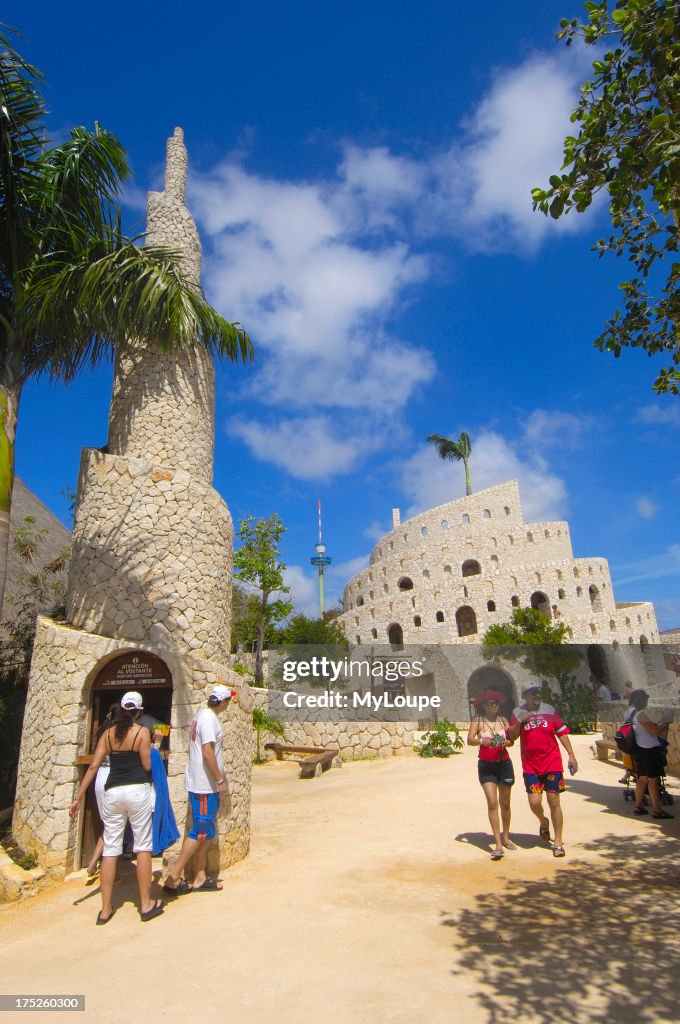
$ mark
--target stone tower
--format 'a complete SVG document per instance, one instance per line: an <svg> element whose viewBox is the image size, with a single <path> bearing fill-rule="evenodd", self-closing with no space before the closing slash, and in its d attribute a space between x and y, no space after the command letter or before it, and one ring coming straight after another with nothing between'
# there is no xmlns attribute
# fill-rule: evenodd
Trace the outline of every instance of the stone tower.
<svg viewBox="0 0 680 1024"><path fill-rule="evenodd" d="M212 487L214 431L214 372L211 358L202 346L164 351L152 340L133 340L116 355L107 448L83 450L79 475L65 625L40 619L31 671L13 829L22 845L37 852L42 863L58 872L80 865L89 838L69 824L68 813L82 770L93 750L94 730L107 698L122 688L139 689L158 715L173 725L167 757L171 796L177 812L185 803L182 781L187 745L187 730L211 683L225 682L239 693L225 717L225 749L228 753L231 809L222 821L224 865L236 861L247 853L250 809L251 703L249 688L226 668L230 647L233 529L228 506ZM200 290L201 247L197 229L185 202L187 154L179 127L168 141L164 192L148 194L146 244L163 245L179 253L183 273L193 289Z"/></svg>

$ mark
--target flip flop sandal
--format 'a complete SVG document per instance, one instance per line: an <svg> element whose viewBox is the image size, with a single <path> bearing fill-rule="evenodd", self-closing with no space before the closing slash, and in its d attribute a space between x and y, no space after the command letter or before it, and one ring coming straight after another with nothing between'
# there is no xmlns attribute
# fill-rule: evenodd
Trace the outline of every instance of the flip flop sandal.
<svg viewBox="0 0 680 1024"><path fill-rule="evenodd" d="M539 838L546 843L550 843L550 831L549 826L545 827L541 826L539 830Z"/></svg>
<svg viewBox="0 0 680 1024"><path fill-rule="evenodd" d="M146 912L140 914L141 922L147 922L163 914L164 910L163 904L159 901L157 901L153 908Z"/></svg>
<svg viewBox="0 0 680 1024"><path fill-rule="evenodd" d="M115 913L115 910L113 910L107 918L102 918L102 912L100 911L97 916L96 923L97 926L102 926L108 924L111 920Z"/></svg>
<svg viewBox="0 0 680 1024"><path fill-rule="evenodd" d="M553 845L553 857L558 858L562 858L566 856L565 850L562 845Z"/></svg>
<svg viewBox="0 0 680 1024"><path fill-rule="evenodd" d="M647 815L650 813L648 809L643 806L635 806L634 810L634 814L639 815Z"/></svg>
<svg viewBox="0 0 680 1024"><path fill-rule="evenodd" d="M223 886L219 885L217 881L207 877L202 885L198 887L192 888L188 891L195 892L219 892L223 890Z"/></svg>
<svg viewBox="0 0 680 1024"><path fill-rule="evenodd" d="M513 841L507 840L509 841L502 843L506 850L513 851L517 851L518 849L517 845Z"/></svg>
<svg viewBox="0 0 680 1024"><path fill-rule="evenodd" d="M492 861L497 861L501 860L504 856L504 851L493 851L490 856Z"/></svg>
<svg viewBox="0 0 680 1024"><path fill-rule="evenodd" d="M183 895L193 891L191 887L184 879L181 879L176 887L166 885L165 883L162 887L163 892L172 897L175 897Z"/></svg>
<svg viewBox="0 0 680 1024"><path fill-rule="evenodd" d="M673 819L675 816L663 810L659 812L653 812L651 816L655 819Z"/></svg>

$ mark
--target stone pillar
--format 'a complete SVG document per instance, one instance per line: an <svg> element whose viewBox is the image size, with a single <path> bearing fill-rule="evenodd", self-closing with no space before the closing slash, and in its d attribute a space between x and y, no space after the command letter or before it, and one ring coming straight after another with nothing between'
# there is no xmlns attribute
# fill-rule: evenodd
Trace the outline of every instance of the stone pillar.
<svg viewBox="0 0 680 1024"><path fill-rule="evenodd" d="M148 651L164 659L172 678L171 751L168 765L171 797L180 824L186 804L183 780L190 723L216 681L232 687L238 694L225 716L225 760L231 803L220 820L221 867L241 859L248 851L252 746L252 707L249 688L226 666L230 650L233 526L227 505L212 487L214 427L214 376L211 358L199 344L184 350L163 351L151 338L128 343L116 360L107 450L85 448L81 459L66 610L66 625L41 618L36 637L30 675L13 826L17 839L55 875L79 865L79 832L67 816L89 751L92 686L102 668L114 655ZM149 194L147 244L167 246L180 254L182 272L192 288L199 291L201 247L195 224L184 204L187 157L180 128L168 142L165 191ZM217 867L213 850L209 863Z"/></svg>

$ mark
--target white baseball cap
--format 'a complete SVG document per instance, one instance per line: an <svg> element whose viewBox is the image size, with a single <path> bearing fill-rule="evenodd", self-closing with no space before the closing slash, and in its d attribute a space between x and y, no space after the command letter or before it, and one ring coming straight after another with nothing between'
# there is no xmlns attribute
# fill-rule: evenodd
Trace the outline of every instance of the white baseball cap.
<svg viewBox="0 0 680 1024"><path fill-rule="evenodd" d="M208 696L208 700L212 702L221 702L232 698L236 694L230 688L220 684L216 684L211 689Z"/></svg>
<svg viewBox="0 0 680 1024"><path fill-rule="evenodd" d="M139 710L143 709L143 699L141 694L136 691L130 691L125 693L120 703L121 707L128 710Z"/></svg>

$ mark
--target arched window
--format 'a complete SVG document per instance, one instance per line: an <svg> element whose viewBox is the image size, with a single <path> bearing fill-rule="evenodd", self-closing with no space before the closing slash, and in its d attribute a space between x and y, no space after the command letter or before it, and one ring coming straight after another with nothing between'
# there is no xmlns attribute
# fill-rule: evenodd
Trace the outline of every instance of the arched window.
<svg viewBox="0 0 680 1024"><path fill-rule="evenodd" d="M573 570L573 574L576 579L580 576L580 571L578 567L574 567Z"/></svg>
<svg viewBox="0 0 680 1024"><path fill-rule="evenodd" d="M478 561L472 559L468 559L463 563L461 571L463 577L467 577L481 574L481 567Z"/></svg>
<svg viewBox="0 0 680 1024"><path fill-rule="evenodd" d="M562 580L563 579L563 575L562 571L558 569L556 572L556 575L558 580Z"/></svg>
<svg viewBox="0 0 680 1024"><path fill-rule="evenodd" d="M408 591L413 589L413 582L411 578L407 577L402 577L398 582L398 587L400 591Z"/></svg>
<svg viewBox="0 0 680 1024"><path fill-rule="evenodd" d="M458 635L461 637L473 635L477 634L477 624L475 612L470 606L462 606L456 613L456 620L458 631Z"/></svg>
<svg viewBox="0 0 680 1024"><path fill-rule="evenodd" d="M558 589L558 597L561 601L565 599L565 591L562 589Z"/></svg>
<svg viewBox="0 0 680 1024"><path fill-rule="evenodd" d="M443 611L437 611L436 614L436 622L439 623L443 623L444 621L444 615Z"/></svg>
<svg viewBox="0 0 680 1024"><path fill-rule="evenodd" d="M464 524L469 524L470 522L470 518L469 514L465 513L466 514L463 514L461 518L461 522Z"/></svg>
<svg viewBox="0 0 680 1024"><path fill-rule="evenodd" d="M356 641L357 645L360 645L361 643L361 639L360 635L357 634L356 637Z"/></svg>
<svg viewBox="0 0 680 1024"><path fill-rule="evenodd" d="M547 528L545 531L544 529L544 537L547 538L545 539L550 538L550 532Z"/></svg>
<svg viewBox="0 0 680 1024"><path fill-rule="evenodd" d="M491 567L493 570L497 570L499 566L499 560L497 555L493 554L490 556Z"/></svg>
<svg viewBox="0 0 680 1024"><path fill-rule="evenodd" d="M451 565L444 565L444 572L450 574L452 570L451 567Z"/></svg>
<svg viewBox="0 0 680 1024"><path fill-rule="evenodd" d="M364 602L364 598L362 596L358 596L357 599L356 603L357 607L363 606Z"/></svg>
<svg viewBox="0 0 680 1024"><path fill-rule="evenodd" d="M510 516L511 512L511 511L510 507L506 506L504 508L504 512L506 516Z"/></svg>
<svg viewBox="0 0 680 1024"><path fill-rule="evenodd" d="M449 524L447 520L443 520L441 523L441 528L444 530L448 530L449 526Z"/></svg>
<svg viewBox="0 0 680 1024"><path fill-rule="evenodd" d="M403 632L401 626L398 624L392 624L388 629L388 640L393 650L399 650L403 649Z"/></svg>
<svg viewBox="0 0 680 1024"><path fill-rule="evenodd" d="M597 628L595 624L591 622L590 627L592 636L593 635L597 635Z"/></svg>
<svg viewBox="0 0 680 1024"><path fill-rule="evenodd" d="M511 604L513 608L519 607L520 603L519 598L516 594L511 597Z"/></svg>
<svg viewBox="0 0 680 1024"><path fill-rule="evenodd" d="M646 648L648 647L649 641L645 635L641 635L639 641L641 651L645 652Z"/></svg>
<svg viewBox="0 0 680 1024"><path fill-rule="evenodd" d="M600 594L598 588L594 585L589 586L589 594L591 605L594 611L602 611L602 604Z"/></svg>
<svg viewBox="0 0 680 1024"><path fill-rule="evenodd" d="M610 618L609 624L610 630L615 631L616 629L616 624L615 620L611 619Z"/></svg>
<svg viewBox="0 0 680 1024"><path fill-rule="evenodd" d="M492 600L491 600L487 602L487 610L490 612L495 612L496 610L496 606L494 601Z"/></svg>
<svg viewBox="0 0 680 1024"><path fill-rule="evenodd" d="M530 603L532 608L536 609L543 614L551 617L550 603L546 594L538 591L531 595Z"/></svg>
<svg viewBox="0 0 680 1024"><path fill-rule="evenodd" d="M415 628L416 627L420 627L421 625L421 618L419 615L415 615L413 620Z"/></svg>
<svg viewBox="0 0 680 1024"><path fill-rule="evenodd" d="M373 639L377 639L377 629L373 628L371 632L372 633L372 637Z"/></svg>
<svg viewBox="0 0 680 1024"><path fill-rule="evenodd" d="M533 542L534 538L532 531L528 531L526 535L526 538L528 542Z"/></svg>
<svg viewBox="0 0 680 1024"><path fill-rule="evenodd" d="M511 546L514 545L514 538L512 535L508 535L508 539L509 543Z"/></svg>
<svg viewBox="0 0 680 1024"><path fill-rule="evenodd" d="M425 537L429 535L429 530L427 526L423 526L421 529L421 535Z"/></svg>
<svg viewBox="0 0 680 1024"><path fill-rule="evenodd" d="M576 591L576 595L577 597L581 597L583 592L582 593L582 588L581 586L577 586Z"/></svg>
<svg viewBox="0 0 680 1024"><path fill-rule="evenodd" d="M430 576L430 572L428 569L424 569L422 573L423 577L425 578L429 578Z"/></svg>
<svg viewBox="0 0 680 1024"><path fill-rule="evenodd" d="M483 516L486 520L491 518L491 513L489 509L485 509L483 512Z"/></svg>

